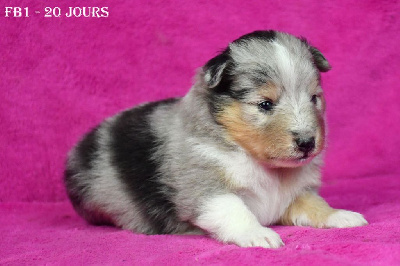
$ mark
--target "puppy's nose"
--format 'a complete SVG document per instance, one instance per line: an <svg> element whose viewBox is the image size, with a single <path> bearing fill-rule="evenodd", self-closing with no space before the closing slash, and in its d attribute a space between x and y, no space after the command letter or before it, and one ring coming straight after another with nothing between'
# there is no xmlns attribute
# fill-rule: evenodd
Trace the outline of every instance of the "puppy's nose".
<svg viewBox="0 0 400 266"><path fill-rule="evenodd" d="M296 138L295 141L297 145L299 150L305 153L309 153L311 151L315 148L315 138L313 137L309 137L311 138Z"/></svg>

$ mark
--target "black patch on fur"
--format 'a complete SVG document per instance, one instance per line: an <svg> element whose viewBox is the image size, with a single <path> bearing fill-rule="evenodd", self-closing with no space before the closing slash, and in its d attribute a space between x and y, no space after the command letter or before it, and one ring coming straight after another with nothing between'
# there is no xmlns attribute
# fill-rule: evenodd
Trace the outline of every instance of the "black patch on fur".
<svg viewBox="0 0 400 266"><path fill-rule="evenodd" d="M99 148L99 146L97 142L97 138L98 126L91 131L85 135L83 139L79 142L76 148L76 152L82 167L86 170L90 170L92 167L92 163L97 155L97 152Z"/></svg>
<svg viewBox="0 0 400 266"><path fill-rule="evenodd" d="M162 154L155 154L159 147L165 140L155 135L149 123L149 116L155 109L161 105L173 104L178 99L171 99L163 101L151 103L123 112L117 119L112 129L112 142L110 146L112 157L112 162L118 171L119 177L125 185L127 190L141 209L143 215L154 230L146 233L157 234L165 234L172 233L179 222L176 215L175 206L171 200L171 196L175 193L174 189L164 184L160 181L159 164L163 161Z"/></svg>
<svg viewBox="0 0 400 266"><path fill-rule="evenodd" d="M258 30L260 31L255 31L248 34L242 36L233 42L234 43L239 44L247 42L247 41L257 39L266 41L270 42L276 39L276 32L272 30L264 31L262 31Z"/></svg>

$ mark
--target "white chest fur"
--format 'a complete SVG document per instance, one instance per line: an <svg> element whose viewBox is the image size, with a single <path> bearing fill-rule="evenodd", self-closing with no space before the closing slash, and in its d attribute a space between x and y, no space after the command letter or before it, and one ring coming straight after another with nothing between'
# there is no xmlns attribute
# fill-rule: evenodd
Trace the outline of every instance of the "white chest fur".
<svg viewBox="0 0 400 266"><path fill-rule="evenodd" d="M287 169L270 169L261 165L244 152L222 152L215 147L196 143L195 150L201 153L202 157L207 157L220 165L224 170L225 174L225 178L224 182L228 183L233 193L239 196L252 213L255 215L260 223L265 226L277 222L293 199L308 188L319 186L320 182L320 176L319 169L314 161L320 161L318 157L308 164L299 168Z"/></svg>
<svg viewBox="0 0 400 266"><path fill-rule="evenodd" d="M235 182L240 183L236 193L244 202L251 211L257 218L260 223L265 226L275 223L283 214L285 210L297 194L300 193L303 188L296 188L296 184L281 179L291 177L279 176L278 172L273 171L269 171L251 160L249 160L248 164L242 165L242 169L246 171L246 175L242 172L232 173L231 177Z"/></svg>
<svg viewBox="0 0 400 266"><path fill-rule="evenodd" d="M236 194L240 197L262 225L266 226L277 222L291 202L300 194L307 189L314 187L319 186L320 180L319 169L312 163L298 168L288 169L271 169L261 165L243 153L243 158L241 163L236 164L236 169L227 169L233 183L237 185Z"/></svg>

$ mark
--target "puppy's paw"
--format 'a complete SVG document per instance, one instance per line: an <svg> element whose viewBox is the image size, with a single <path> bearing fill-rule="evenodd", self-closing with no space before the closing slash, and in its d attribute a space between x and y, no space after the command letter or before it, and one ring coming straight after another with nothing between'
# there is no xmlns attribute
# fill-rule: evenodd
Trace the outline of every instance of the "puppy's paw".
<svg viewBox="0 0 400 266"><path fill-rule="evenodd" d="M252 229L245 232L231 241L229 241L241 247L253 247L274 248L278 248L284 245L280 237L276 232L271 229L263 227Z"/></svg>
<svg viewBox="0 0 400 266"><path fill-rule="evenodd" d="M368 223L363 216L359 213L354 212L345 210L337 210L337 211L331 214L328 218L326 222L326 227L329 228L339 228L354 227L361 226L369 224Z"/></svg>

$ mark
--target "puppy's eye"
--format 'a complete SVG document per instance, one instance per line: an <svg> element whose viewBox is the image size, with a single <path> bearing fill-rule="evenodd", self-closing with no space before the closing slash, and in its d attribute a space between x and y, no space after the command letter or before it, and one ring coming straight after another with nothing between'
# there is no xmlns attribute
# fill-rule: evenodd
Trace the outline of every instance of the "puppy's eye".
<svg viewBox="0 0 400 266"><path fill-rule="evenodd" d="M269 111L273 109L274 104L270 101L264 101L258 104L258 106L262 109L266 111Z"/></svg>
<svg viewBox="0 0 400 266"><path fill-rule="evenodd" d="M311 102L314 104L317 104L318 96L314 94L311 98Z"/></svg>

